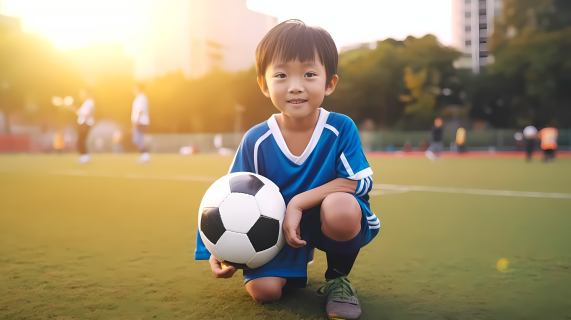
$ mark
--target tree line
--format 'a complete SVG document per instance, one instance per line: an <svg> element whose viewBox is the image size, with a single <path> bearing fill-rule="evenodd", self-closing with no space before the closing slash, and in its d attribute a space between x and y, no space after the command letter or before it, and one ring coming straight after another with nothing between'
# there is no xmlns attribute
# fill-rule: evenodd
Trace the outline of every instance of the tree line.
<svg viewBox="0 0 571 320"><path fill-rule="evenodd" d="M568 127L571 123L571 23L571 2L564 0L505 0L502 15L495 21L495 31L490 40L490 52L496 60L475 76L470 70L454 68L454 62L463 55L453 48L444 46L432 34L417 38L410 36L403 40L388 39L340 53L338 71L340 79L336 91L324 101L323 108L349 115L358 125L374 130L410 130L429 129L435 116L468 118L474 121L484 121L497 128L520 128L526 125ZM187 79L180 73L172 73L145 82L152 120L149 131L157 133L216 132L243 131L264 120L277 111L258 88L254 67L244 71L232 73L222 70L215 70L199 78ZM75 95L85 82L63 54L41 39L25 33L14 33L0 25L0 108L5 114L20 113L30 119L47 127L60 127L74 122L74 115L51 105L51 96ZM125 75L103 75L90 87L97 105L97 118L114 120L128 126L133 95L134 77Z"/></svg>

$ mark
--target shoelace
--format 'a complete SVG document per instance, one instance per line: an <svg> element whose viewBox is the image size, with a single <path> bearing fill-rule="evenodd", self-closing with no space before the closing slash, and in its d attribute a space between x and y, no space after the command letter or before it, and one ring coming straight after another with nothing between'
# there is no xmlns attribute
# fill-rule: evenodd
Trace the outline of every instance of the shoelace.
<svg viewBox="0 0 571 320"><path fill-rule="evenodd" d="M325 296L331 293L331 298L335 299L336 298L347 299L350 297L355 295L359 291L353 286L352 286L346 276L343 276L329 281L324 285L317 290L317 294L320 296Z"/></svg>

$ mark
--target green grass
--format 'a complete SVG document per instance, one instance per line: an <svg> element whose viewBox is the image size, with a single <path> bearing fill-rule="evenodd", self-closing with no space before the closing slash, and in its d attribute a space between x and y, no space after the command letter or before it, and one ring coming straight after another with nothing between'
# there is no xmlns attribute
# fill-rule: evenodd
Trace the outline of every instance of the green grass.
<svg viewBox="0 0 571 320"><path fill-rule="evenodd" d="M313 292L321 285L326 266L324 254L319 252L309 270L310 283L308 289L286 292L280 302L269 305L257 305L246 293L240 271L230 280L215 280L206 261L193 261L198 204L209 183L167 179L175 175L218 177L225 174L232 159L227 157L154 155L151 164L135 165L136 155L94 155L92 164L78 165L74 155L1 155L0 160L0 318L6 319L298 319L326 318L322 302ZM375 196L371 200L372 208L382 222L379 236L361 252L349 279L358 288L363 314L361 319L571 319L571 199L532 198L415 192ZM571 160L562 159L553 164L526 163L521 159L448 159L434 164L424 159L371 159L375 183L525 191L571 193ZM500 257L510 259L509 273L500 273L494 265Z"/></svg>

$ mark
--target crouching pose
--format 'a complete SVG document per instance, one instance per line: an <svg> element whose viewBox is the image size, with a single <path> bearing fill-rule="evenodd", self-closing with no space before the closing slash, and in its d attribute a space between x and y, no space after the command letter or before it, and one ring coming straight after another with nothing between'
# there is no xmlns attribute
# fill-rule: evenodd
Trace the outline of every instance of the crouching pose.
<svg viewBox="0 0 571 320"><path fill-rule="evenodd" d="M304 288L307 283L307 266L314 248L325 251L328 267L325 273L325 283L317 292L326 297L326 312L331 319L356 319L362 313L356 296L357 290L347 279L361 247L367 245L379 232L380 223L370 209L368 192L372 189L372 171L363 152L356 126L349 117L320 108L324 98L333 92L339 79L337 73L338 51L330 35L321 28L307 26L299 20L288 20L276 26L262 39L256 51L257 80L262 91L280 112L250 129L243 138L229 172L250 172L262 175L273 181L280 188L287 206L283 227L287 243L272 261L258 268L244 271L246 289L256 302L265 303L279 300L283 287ZM205 248L199 235L194 259L209 259L214 277L229 278L237 271L234 267L222 268L219 262Z"/></svg>

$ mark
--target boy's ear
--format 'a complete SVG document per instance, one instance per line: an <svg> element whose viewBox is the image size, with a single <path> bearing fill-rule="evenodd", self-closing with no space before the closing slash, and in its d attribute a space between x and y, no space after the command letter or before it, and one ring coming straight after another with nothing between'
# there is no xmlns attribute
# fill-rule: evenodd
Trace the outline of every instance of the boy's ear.
<svg viewBox="0 0 571 320"><path fill-rule="evenodd" d="M334 75L331 80L328 84L325 92L325 96L329 96L335 89L337 83L339 79L338 75Z"/></svg>
<svg viewBox="0 0 571 320"><path fill-rule="evenodd" d="M261 90L266 97L269 98L270 98L269 90L266 83L264 78L259 76L258 78L257 76L257 81L259 85Z"/></svg>

